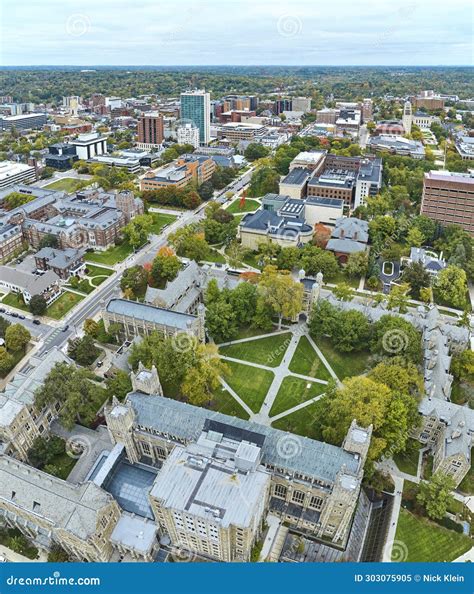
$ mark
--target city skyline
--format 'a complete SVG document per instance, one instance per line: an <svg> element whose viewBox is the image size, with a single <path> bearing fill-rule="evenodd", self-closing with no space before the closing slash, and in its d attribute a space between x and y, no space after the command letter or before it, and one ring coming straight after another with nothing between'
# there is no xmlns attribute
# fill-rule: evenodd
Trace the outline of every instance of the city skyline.
<svg viewBox="0 0 474 594"><path fill-rule="evenodd" d="M407 1L397 7L388 2L365 2L362 9L346 0L338 0L329 6L318 6L305 0L290 3L265 0L257 3L227 2L225 12L215 0L200 2L198 11L192 0L183 0L178 11L171 5L162 5L146 0L132 4L124 0L95 3L85 0L79 6L52 0L21 5L5 0L0 18L2 26L1 64L5 66L73 65L138 66L143 64L168 66L217 65L366 65L399 66L472 65L472 9L467 0L455 0L449 4ZM42 22L40 36L37 29L37 22Z"/></svg>

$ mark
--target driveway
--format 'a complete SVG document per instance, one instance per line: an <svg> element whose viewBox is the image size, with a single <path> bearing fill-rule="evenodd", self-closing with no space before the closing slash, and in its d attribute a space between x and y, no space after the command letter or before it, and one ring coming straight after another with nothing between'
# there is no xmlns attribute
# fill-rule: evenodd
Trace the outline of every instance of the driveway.
<svg viewBox="0 0 474 594"><path fill-rule="evenodd" d="M392 283L400 278L401 274L400 266L400 262L396 261L384 261L381 266L381 271L379 277L383 284L383 291L386 295L390 292L390 288Z"/></svg>

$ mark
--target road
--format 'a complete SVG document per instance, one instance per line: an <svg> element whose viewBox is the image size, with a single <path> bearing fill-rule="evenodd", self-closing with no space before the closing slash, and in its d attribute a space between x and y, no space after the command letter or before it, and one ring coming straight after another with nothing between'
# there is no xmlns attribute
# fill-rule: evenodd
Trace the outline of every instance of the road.
<svg viewBox="0 0 474 594"><path fill-rule="evenodd" d="M359 133L359 144L362 149L365 149L367 145L367 142L369 135L366 124L364 124L360 126Z"/></svg>
<svg viewBox="0 0 474 594"><path fill-rule="evenodd" d="M179 228L198 221L203 218L207 203L203 203L193 211L187 211L180 213L177 219L163 230L159 235L151 236L151 240L138 252L131 255L115 267L116 272L76 306L73 310L62 319L60 327L53 327L44 324L36 327L39 337L44 341L38 352L40 356L55 346L61 349L70 338L78 335L81 330L83 322L88 318L93 318L102 309L111 298L120 296L121 292L119 284L121 276L124 270L134 265L142 265L153 260L158 250L167 244L168 236ZM243 189L250 181L253 169L250 169L226 187L217 197L230 191L237 192ZM36 328L29 320L22 320L21 323L26 323Z"/></svg>

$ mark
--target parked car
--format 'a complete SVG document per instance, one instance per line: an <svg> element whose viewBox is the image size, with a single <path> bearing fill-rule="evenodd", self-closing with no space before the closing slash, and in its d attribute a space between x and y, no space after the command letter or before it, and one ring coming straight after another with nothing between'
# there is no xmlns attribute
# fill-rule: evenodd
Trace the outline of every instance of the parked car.
<svg viewBox="0 0 474 594"><path fill-rule="evenodd" d="M15 312L11 312L11 314L10 315L15 318L18 318L19 316L19 314Z"/></svg>
<svg viewBox="0 0 474 594"><path fill-rule="evenodd" d="M66 332L69 328L69 325L65 325L62 329L62 332Z"/></svg>
<svg viewBox="0 0 474 594"><path fill-rule="evenodd" d="M40 320L36 319L34 319L33 322L33 324L38 325L42 324L41 323Z"/></svg>
<svg viewBox="0 0 474 594"><path fill-rule="evenodd" d="M23 320L26 319L26 318L27 317L22 314L18 314L19 319Z"/></svg>

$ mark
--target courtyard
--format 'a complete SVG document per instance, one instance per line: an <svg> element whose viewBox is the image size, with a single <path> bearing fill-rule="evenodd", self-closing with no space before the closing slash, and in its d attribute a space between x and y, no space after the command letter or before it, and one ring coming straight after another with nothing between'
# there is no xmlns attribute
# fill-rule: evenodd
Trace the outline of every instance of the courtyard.
<svg viewBox="0 0 474 594"><path fill-rule="evenodd" d="M366 367L361 361L354 365L344 358L346 365L324 344L322 349L310 336L306 324L298 324L278 331L245 337L219 345L219 354L230 370L221 379L222 391L216 391L212 406L221 412L302 435L315 438L319 435L316 416L320 411L319 400L325 395L329 380L339 382L340 377L346 377ZM331 360L335 361L338 374L331 364Z"/></svg>

